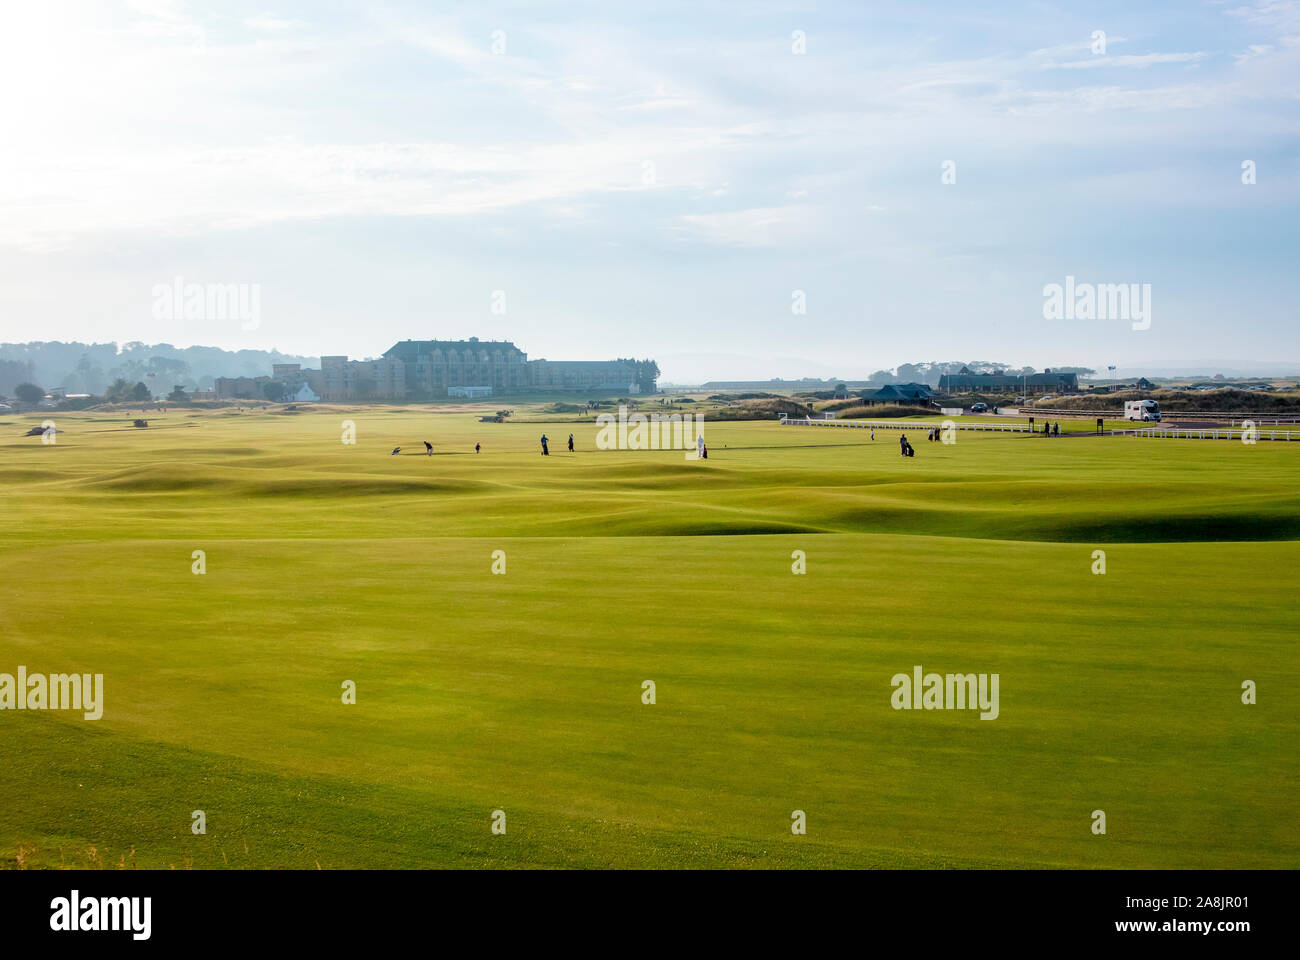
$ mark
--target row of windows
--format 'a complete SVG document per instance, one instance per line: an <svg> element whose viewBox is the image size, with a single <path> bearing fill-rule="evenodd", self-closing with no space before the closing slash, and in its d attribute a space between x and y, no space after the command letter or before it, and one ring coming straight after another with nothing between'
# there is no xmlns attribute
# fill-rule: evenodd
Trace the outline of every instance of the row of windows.
<svg viewBox="0 0 1300 960"><path fill-rule="evenodd" d="M500 363L518 364L526 362L523 355L482 354L476 355L469 353L459 354L452 352L444 355L436 352L434 354L422 355L415 362L420 365L432 363L467 362Z"/></svg>

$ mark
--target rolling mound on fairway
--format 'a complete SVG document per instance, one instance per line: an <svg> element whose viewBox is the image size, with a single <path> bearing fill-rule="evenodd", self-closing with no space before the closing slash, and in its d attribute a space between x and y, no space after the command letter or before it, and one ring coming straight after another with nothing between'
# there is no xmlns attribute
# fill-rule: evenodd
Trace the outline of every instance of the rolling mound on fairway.
<svg viewBox="0 0 1300 960"><path fill-rule="evenodd" d="M219 488L225 485L224 479L215 472L213 467L175 463L136 467L82 480L81 484L85 487L111 493L162 493Z"/></svg>
<svg viewBox="0 0 1300 960"><path fill-rule="evenodd" d="M144 433L87 457L71 444L54 449L26 448L31 466L12 465L0 477L13 491L40 486L40 500L16 500L36 512L57 506L64 514L113 501L117 535L190 536L196 526L232 537L247 524L281 525L294 536L330 537L355 534L357 518L347 505L383 502L383 514L364 519L384 533L434 530L452 536L619 537L859 533L922 535L964 539L1072 542L1076 543L1300 540L1300 497L1292 492L1291 449L1270 449L1247 461L1234 449L1192 444L1158 446L1163 459L1150 460L1147 449L1118 439L1025 445L997 437L966 440L957 448L926 447L924 460L900 462L890 445L717 446L722 455L705 463L686 460L680 451L591 451L570 455L537 456L527 440L499 455L388 456L390 439L361 451L319 440L317 427L304 438L241 446L223 437L208 448ZM754 427L757 439L817 437ZM1223 459L1225 470L1207 471L1215 456ZM431 430L443 450L458 448ZM255 430L266 426L248 422L231 428ZM155 509L129 510L134 501Z"/></svg>
<svg viewBox="0 0 1300 960"><path fill-rule="evenodd" d="M1300 734L1293 575L1300 558L1300 444L1236 445L1097 437L1056 442L974 432L901 459L895 437L748 422L708 424L709 461L687 461L681 451L597 450L595 425L574 423L577 452L540 456L537 424L478 424L476 414L360 409L290 417L205 415L202 429L96 431L90 414L47 447L39 437L0 446L0 671L103 673L102 718L43 709L0 714L0 866L349 867L1294 867L1300 864L1300 823L1294 816ZM986 722L973 710L895 711L890 677L915 668L1000 675L999 716ZM1090 833L1090 810L1109 814L1110 837ZM1242 679L1259 681L1259 704L1241 703ZM791 810L807 812L808 835L791 835ZM493 835L488 818L507 810L509 834ZM342 418L355 420L357 443L339 442ZM207 834L190 833L192 810L206 810ZM642 701L644 680L657 683L657 701Z"/></svg>
<svg viewBox="0 0 1300 960"><path fill-rule="evenodd" d="M492 489L493 485L480 481L371 476L307 476L289 479L279 479L283 474L274 471L258 472L245 467L225 468L213 465L194 465L174 463L133 469L81 480L81 485L95 492L154 494L192 493L227 495L234 497L335 498L461 493Z"/></svg>
<svg viewBox="0 0 1300 960"><path fill-rule="evenodd" d="M67 479L65 475L57 471L38 468L30 468L17 467L13 468L0 469L0 483L15 482L35 482Z"/></svg>
<svg viewBox="0 0 1300 960"><path fill-rule="evenodd" d="M325 499L401 495L462 494L492 489L492 484L462 480L418 479L367 477L329 477L325 478L279 481L251 482L243 485L243 492L254 497L303 497Z"/></svg>

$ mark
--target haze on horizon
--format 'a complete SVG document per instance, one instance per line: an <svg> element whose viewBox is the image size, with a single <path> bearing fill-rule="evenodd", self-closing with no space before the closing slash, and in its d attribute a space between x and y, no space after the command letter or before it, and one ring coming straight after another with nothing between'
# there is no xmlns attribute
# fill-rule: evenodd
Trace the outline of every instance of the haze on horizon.
<svg viewBox="0 0 1300 960"><path fill-rule="evenodd" d="M984 358L1016 365L1300 371L1295 285L1300 81L1300 4L1294 0L1098 3L1081 12L1025 1L977 11L957 2L662 4L649 11L582 2L542 11L527 3L491 3L443 16L409 2L350 4L51 1L7 9L0 32L0 77L11 92L0 116L0 340L130 341L373 356L403 338L510 338L533 358L655 357L667 382L813 376L860 378L904 362ZM1135 331L1127 320L1044 320L1043 287L1065 281L1151 284L1151 328ZM258 285L259 322L156 317L153 290L179 277L188 283ZM807 312L791 313L799 290Z"/></svg>

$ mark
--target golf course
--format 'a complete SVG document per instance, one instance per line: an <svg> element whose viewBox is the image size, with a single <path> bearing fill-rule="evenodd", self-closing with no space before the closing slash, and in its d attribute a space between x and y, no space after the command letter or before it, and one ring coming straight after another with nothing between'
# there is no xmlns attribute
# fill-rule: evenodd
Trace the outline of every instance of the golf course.
<svg viewBox="0 0 1300 960"><path fill-rule="evenodd" d="M962 432L948 445L908 430L917 455L900 457L897 432L784 426L774 421L706 422L707 460L672 450L599 449L593 417L530 418L523 406L503 423L479 422L483 411L441 412L379 406L4 414L0 430L0 672L103 674L102 718L51 708L0 711L0 869L9 868L1272 868L1300 868L1300 661L1296 570L1300 562L1300 444ZM999 675L999 709L894 709L891 677L924 673ZM23 435L49 418L58 425L53 437Z"/></svg>

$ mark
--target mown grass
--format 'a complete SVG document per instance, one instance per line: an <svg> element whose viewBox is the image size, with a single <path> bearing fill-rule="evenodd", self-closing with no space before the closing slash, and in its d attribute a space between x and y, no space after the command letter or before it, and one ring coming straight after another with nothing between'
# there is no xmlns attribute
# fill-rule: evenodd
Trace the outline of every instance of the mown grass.
<svg viewBox="0 0 1300 960"><path fill-rule="evenodd" d="M1300 752L1293 577L1299 553L1296 447L1110 438L1045 439L964 432L952 447L915 440L917 457L898 457L896 436L746 422L708 425L709 461L687 462L680 451L595 451L595 426L573 426L578 453L563 451L568 429L551 431L552 456L537 455L538 425L477 423L472 416L356 411L357 445L340 444L340 414L165 416L147 430L116 430L94 414L60 419L59 443L0 438L0 670L104 672L107 704L100 722L56 712L0 712L0 865L48 867L400 867L1297 866L1300 848L1293 798ZM890 677L919 663L929 671L1000 673L1001 716L990 722L964 711L892 711ZM790 835L790 812L807 811L809 835ZM1089 832L1093 809L1107 811L1107 836ZM189 833L194 809L207 811L208 834ZM1259 704L1240 704L1245 679L1259 684ZM507 811L507 835L489 832L495 809ZM1091 574L1094 549L1106 549L1107 575ZM357 705L339 702L344 679L357 683ZM192 551L206 551L207 574L191 574ZM808 574L791 575L795 550L807 553ZM657 704L640 702L644 680L657 682ZM491 574L493 550L505 551L507 574Z"/></svg>

